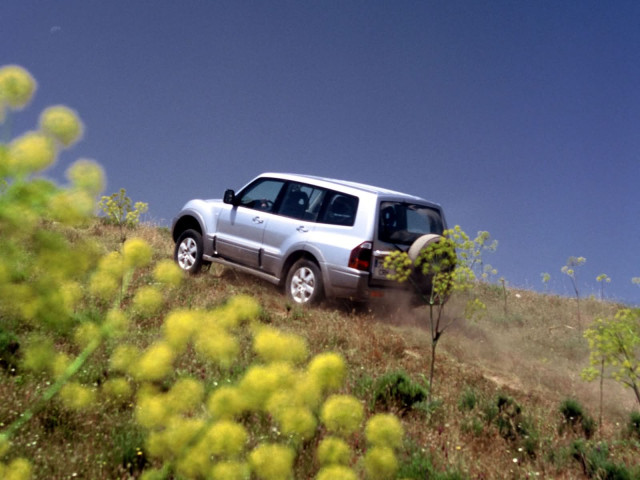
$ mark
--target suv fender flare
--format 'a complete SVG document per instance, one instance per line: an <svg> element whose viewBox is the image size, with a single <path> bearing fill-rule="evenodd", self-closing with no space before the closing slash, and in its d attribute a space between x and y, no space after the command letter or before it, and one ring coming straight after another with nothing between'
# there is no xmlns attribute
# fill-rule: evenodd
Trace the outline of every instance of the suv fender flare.
<svg viewBox="0 0 640 480"><path fill-rule="evenodd" d="M180 216L174 219L172 226L172 237L175 243L183 232L189 229L196 229L194 223L197 223L197 228L202 237L204 255L211 255L213 252L213 246L212 242L208 241L208 231L206 227L206 223L201 213L194 209L186 209L181 212ZM182 228L177 227L184 225L186 222L186 226Z"/></svg>

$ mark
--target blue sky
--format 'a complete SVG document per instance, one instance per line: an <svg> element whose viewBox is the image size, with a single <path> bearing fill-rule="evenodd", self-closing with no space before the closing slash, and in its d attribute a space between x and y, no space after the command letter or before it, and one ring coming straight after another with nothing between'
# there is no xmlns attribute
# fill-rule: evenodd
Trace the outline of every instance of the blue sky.
<svg viewBox="0 0 640 480"><path fill-rule="evenodd" d="M33 127L42 108L62 103L78 111L87 128L82 142L64 154L48 175L63 182L63 172L76 157L94 158L104 166L108 177L107 195L124 186L133 200L149 202L148 220L167 225L187 199L220 197L225 188L238 188L263 171L297 172L355 180L422 196L443 205L450 225L460 224L469 234L486 229L500 242L497 252L485 257L512 286L541 289L541 272L551 273L551 291L572 295L570 283L559 271L569 256L584 256L588 261L577 273L582 295L599 294L596 276L606 272L613 281L605 287L605 295L640 304L640 288L630 282L640 271L640 1L404 1L352 0L283 1L3 0L0 12L0 64L19 64L31 71L40 86L30 108L11 117L14 136Z"/></svg>

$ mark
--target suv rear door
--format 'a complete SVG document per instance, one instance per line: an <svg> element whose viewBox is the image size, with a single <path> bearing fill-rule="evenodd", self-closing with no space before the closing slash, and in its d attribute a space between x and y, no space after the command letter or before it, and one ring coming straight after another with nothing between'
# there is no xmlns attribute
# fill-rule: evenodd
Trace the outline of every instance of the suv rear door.
<svg viewBox="0 0 640 480"><path fill-rule="evenodd" d="M390 283L388 276L392 272L383 266L384 260L389 253L396 250L407 251L415 240L423 235L430 234L442 235L445 228L444 218L441 211L437 206L423 204L409 200L383 200L379 202L378 211L377 227L374 239L373 246L374 256L372 268L372 286L379 286Z"/></svg>

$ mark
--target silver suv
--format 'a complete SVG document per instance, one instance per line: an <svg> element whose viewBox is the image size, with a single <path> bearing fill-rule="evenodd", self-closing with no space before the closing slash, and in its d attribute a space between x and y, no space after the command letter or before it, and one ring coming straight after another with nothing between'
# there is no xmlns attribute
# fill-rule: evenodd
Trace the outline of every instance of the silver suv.
<svg viewBox="0 0 640 480"><path fill-rule="evenodd" d="M175 244L174 259L183 270L194 274L214 262L239 269L284 287L288 298L298 304L314 304L324 298L347 298L357 301L383 296L386 292L401 285L388 279L389 271L383 267L384 258L393 250L405 250L413 260L425 245L438 240L446 227L444 215L440 206L418 197L358 183L303 175L264 172L237 192L226 190L222 200L190 200L172 221L172 234ZM420 289L428 291L430 282L422 282Z"/></svg>

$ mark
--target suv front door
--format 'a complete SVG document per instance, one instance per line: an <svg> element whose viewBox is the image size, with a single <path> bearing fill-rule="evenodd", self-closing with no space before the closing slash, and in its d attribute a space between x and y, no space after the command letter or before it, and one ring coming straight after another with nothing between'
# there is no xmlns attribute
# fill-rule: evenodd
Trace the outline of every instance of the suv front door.
<svg viewBox="0 0 640 480"><path fill-rule="evenodd" d="M256 268L260 267L260 255L265 228L272 217L274 208L281 190L285 182L283 180L263 178L253 183L240 192L233 206L222 211L219 218L216 236L216 250L220 256L240 264Z"/></svg>
<svg viewBox="0 0 640 480"><path fill-rule="evenodd" d="M285 188L278 209L278 215L272 216L269 220L269 226L265 229L263 240L262 268L267 272L275 275L279 274L285 257L292 249L300 247L308 241L309 235L316 227L316 222L326 191L321 188L297 182L289 182Z"/></svg>

